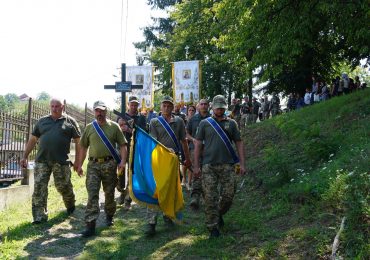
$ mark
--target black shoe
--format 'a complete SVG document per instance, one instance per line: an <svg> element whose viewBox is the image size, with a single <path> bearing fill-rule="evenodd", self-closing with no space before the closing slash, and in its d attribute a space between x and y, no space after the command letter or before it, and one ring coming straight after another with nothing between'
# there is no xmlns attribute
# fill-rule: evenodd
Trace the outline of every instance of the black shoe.
<svg viewBox="0 0 370 260"><path fill-rule="evenodd" d="M40 220L35 220L31 223L34 225L38 225L44 223L48 222L47 221L47 218L44 218Z"/></svg>
<svg viewBox="0 0 370 260"><path fill-rule="evenodd" d="M67 208L67 214L70 215L75 211L75 206L71 206L73 207Z"/></svg>
<svg viewBox="0 0 370 260"><path fill-rule="evenodd" d="M225 227L224 226L225 224L222 216L220 216L219 219L218 224L219 228Z"/></svg>
<svg viewBox="0 0 370 260"><path fill-rule="evenodd" d="M150 236L154 236L156 234L156 230L155 229L156 225L154 224L147 224L144 231L145 235Z"/></svg>
<svg viewBox="0 0 370 260"><path fill-rule="evenodd" d="M93 222L87 222L86 227L86 229L81 233L82 237L86 237L84 238L90 237L95 235L95 221L91 221Z"/></svg>
<svg viewBox="0 0 370 260"><path fill-rule="evenodd" d="M106 225L110 227L111 226L114 224L113 217L113 216L106 215Z"/></svg>
<svg viewBox="0 0 370 260"><path fill-rule="evenodd" d="M220 232L219 231L215 226L211 231L209 238L211 239L213 238L217 238L220 236Z"/></svg>

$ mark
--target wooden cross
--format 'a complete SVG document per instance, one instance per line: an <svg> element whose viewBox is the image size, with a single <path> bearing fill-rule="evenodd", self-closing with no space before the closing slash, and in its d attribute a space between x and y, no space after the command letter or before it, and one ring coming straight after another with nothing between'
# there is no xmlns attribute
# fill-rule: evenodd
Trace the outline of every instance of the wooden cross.
<svg viewBox="0 0 370 260"><path fill-rule="evenodd" d="M115 85L104 85L104 89L115 89L116 92L121 92L121 112L114 110L113 109L113 113L122 118L126 118L125 113L126 115L126 92L131 92L133 88L134 89L143 89L143 85L133 85L131 81L126 81L126 64L122 62L121 67L121 82L115 82Z"/></svg>

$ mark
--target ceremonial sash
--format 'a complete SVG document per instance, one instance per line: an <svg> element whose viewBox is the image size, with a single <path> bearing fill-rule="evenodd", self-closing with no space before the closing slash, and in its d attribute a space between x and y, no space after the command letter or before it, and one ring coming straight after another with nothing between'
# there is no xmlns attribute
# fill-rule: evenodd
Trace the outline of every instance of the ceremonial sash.
<svg viewBox="0 0 370 260"><path fill-rule="evenodd" d="M111 154L118 164L121 162L121 159L119 155L109 140L106 136L103 131L95 119L92 124L98 135L101 139L104 144Z"/></svg>
<svg viewBox="0 0 370 260"><path fill-rule="evenodd" d="M177 151L181 154L181 158L183 162L185 160L184 153L182 147L179 143L177 139L175 134L170 126L167 122L163 117L164 116L160 116L159 115L158 120L164 128L171 138L175 145L177 149Z"/></svg>
<svg viewBox="0 0 370 260"><path fill-rule="evenodd" d="M225 145L227 149L231 155L234 161L234 163L239 163L239 159L236 153L231 144L231 142L230 140L224 131L220 126L212 117L208 117L208 118L204 119L209 123L219 136Z"/></svg>

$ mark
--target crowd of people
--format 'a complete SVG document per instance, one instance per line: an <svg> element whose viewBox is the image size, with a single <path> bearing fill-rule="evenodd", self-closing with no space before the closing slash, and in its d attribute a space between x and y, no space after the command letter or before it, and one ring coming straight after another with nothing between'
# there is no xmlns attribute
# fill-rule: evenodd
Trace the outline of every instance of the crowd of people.
<svg viewBox="0 0 370 260"><path fill-rule="evenodd" d="M291 93L288 98L287 105L287 110L290 111L297 110L307 106L327 100L333 97L350 94L351 93L368 88L366 82L361 83L361 82L358 76L355 77L355 79L350 78L346 73L343 73L341 77L337 76L334 80L333 78L330 85L322 79L316 77L312 77L312 86L306 89L304 96L297 94Z"/></svg>
<svg viewBox="0 0 370 260"><path fill-rule="evenodd" d="M71 179L71 166L80 176L84 176L83 161L88 158L86 178L86 186L88 198L85 214L86 229L82 232L82 236L87 237L95 235L96 221L99 215L99 192L102 185L105 197L104 211L107 226L113 226L117 203L123 205L127 209L131 208L131 203L126 170L133 162L129 159L130 145L135 126L140 127L165 146L181 157L182 164L178 175L183 185L190 193L189 205L194 210L198 210L204 206L205 220L211 239L220 236L220 230L225 224L223 218L231 206L235 192L235 173L244 174L246 171L244 159L244 148L239 131L248 125L273 117L281 113L280 97L274 92L270 100L267 95L258 100L254 97L250 100L247 95L241 103L240 99L232 99L229 107L224 96L217 94L210 103L206 98L193 105L176 104L171 97L166 96L162 99L158 113L152 109L145 111L139 111L139 99L133 95L129 99L127 112L115 122L107 119L107 106L101 101L96 101L93 106L95 118L82 133L75 119L64 113L64 105L60 99L53 98L50 103L50 115L41 118L36 124L25 148L24 156L20 162L22 167L27 167L28 157L37 143L38 147L35 163L35 182L32 203L33 224L39 224L48 221L47 201L49 180L52 173L57 191L62 195L66 210L69 215L75 211L75 196ZM324 101L332 97L343 95L366 88L366 83L361 83L357 76L354 81L345 74L334 79L330 85L314 76L312 88L307 88L304 97L297 94L289 94L286 110L290 111ZM148 208L147 213L145 235L155 236L159 212ZM74 163L68 160L71 139L76 143L76 157ZM164 223L168 226L174 226L173 220L163 214ZM116 201L115 196L116 188L121 193ZM203 197L204 204L200 204Z"/></svg>
<svg viewBox="0 0 370 260"><path fill-rule="evenodd" d="M48 183L52 173L58 191L62 196L69 216L75 211L75 196L71 179L71 166L82 178L85 174L82 166L87 157L86 186L88 196L84 219L87 227L81 233L84 238L96 235L96 222L100 213L99 202L99 193L102 185L105 199L104 207L106 227L113 226L117 202L130 209L131 203L125 172L129 165L133 163L128 155L134 127L138 126L146 131L153 137L180 157L182 162L181 172L175 174L182 178L190 190L190 207L194 210L199 210L203 204L206 217L205 223L212 239L220 236L220 229L225 225L223 217L231 207L235 191L235 174L245 174L244 148L237 122L226 115L228 106L224 96L218 95L213 98L211 110L209 100L203 99L196 105L188 105L184 114L183 106L176 105L171 97L167 96L162 99L159 113L151 111L145 116L138 111L139 101L135 96L130 97L127 113L116 122L107 119L107 106L101 101L95 101L94 106L95 120L86 126L82 134L75 119L65 114L62 100L53 98L50 103L51 114L39 119L27 144L21 163L23 167L27 167L29 154L38 142L39 147L35 161L35 188L32 198L33 225L48 221L47 201L48 191ZM159 212L147 207L145 235L155 236ZM68 157L71 138L76 143L76 157L74 163L69 161ZM174 224L172 219L163 215L164 224L172 228ZM116 188L120 194L116 202L115 195ZM199 203L202 197L204 204Z"/></svg>

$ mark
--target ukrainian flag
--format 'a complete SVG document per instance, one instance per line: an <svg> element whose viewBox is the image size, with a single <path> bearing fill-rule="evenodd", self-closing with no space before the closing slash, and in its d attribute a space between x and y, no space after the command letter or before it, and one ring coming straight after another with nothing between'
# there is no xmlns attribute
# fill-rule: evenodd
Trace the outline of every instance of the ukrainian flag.
<svg viewBox="0 0 370 260"><path fill-rule="evenodd" d="M130 161L132 162L129 168L129 187L131 198L139 204L160 210L168 217L175 221L182 221L182 216L181 211L184 206L184 202L179 175L179 160L176 154L172 152L167 148L152 137L139 127L135 127L134 138L131 146Z"/></svg>

